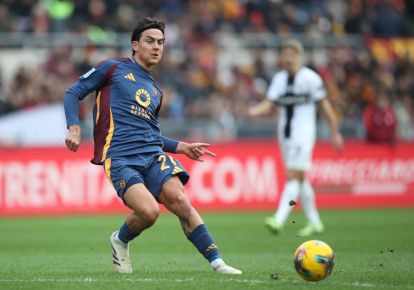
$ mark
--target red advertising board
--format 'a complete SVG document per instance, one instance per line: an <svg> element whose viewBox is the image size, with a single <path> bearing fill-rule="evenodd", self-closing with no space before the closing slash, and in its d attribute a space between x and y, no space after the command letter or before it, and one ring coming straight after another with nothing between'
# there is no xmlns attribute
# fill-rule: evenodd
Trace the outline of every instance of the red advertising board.
<svg viewBox="0 0 414 290"><path fill-rule="evenodd" d="M92 146L83 144L79 152L73 153L62 147L50 148L0 149L0 215L68 214L73 213L113 213L126 211L100 166L92 165L89 161L92 154ZM319 143L315 147L313 168L308 175L317 193L317 202L320 207L366 207L385 206L414 207L414 143L405 143L390 147L386 145L371 145L355 142L348 142L343 153L335 152L329 144ZM274 210L283 186L284 173L277 143L272 141L253 141L211 145L211 149L217 154L217 158L206 158L204 163L192 161L183 156L176 156L191 175L186 191L194 206L200 210Z"/></svg>

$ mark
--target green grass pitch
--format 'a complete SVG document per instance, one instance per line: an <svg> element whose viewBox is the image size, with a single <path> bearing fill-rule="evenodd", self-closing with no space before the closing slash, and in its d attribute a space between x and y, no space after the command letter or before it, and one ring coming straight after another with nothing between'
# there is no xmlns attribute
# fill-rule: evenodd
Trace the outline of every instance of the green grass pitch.
<svg viewBox="0 0 414 290"><path fill-rule="evenodd" d="M263 220L267 213L204 213L203 217L218 243L223 257L229 264L239 268L244 272L242 276L224 276L213 272L208 264L185 238L175 217L164 213L154 226L132 243L131 250L134 272L129 275L121 275L114 272L111 263L111 253L107 237L123 222L123 216L92 216L0 218L0 289L191 289L389 289L414 289L414 209L389 209L371 210L365 209L352 211L326 210L321 213L326 226L325 234L306 239L297 237L295 232L305 223L302 212L295 212L291 217L284 233L279 236L272 235L264 229ZM303 281L295 272L292 260L293 252L301 242L315 238L325 241L334 248L336 265L331 276L317 283Z"/></svg>

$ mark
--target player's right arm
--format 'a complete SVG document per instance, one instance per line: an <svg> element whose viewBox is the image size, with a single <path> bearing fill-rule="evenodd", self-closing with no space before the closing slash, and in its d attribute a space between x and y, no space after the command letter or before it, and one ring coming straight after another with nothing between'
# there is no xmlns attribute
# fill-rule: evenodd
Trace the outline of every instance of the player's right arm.
<svg viewBox="0 0 414 290"><path fill-rule="evenodd" d="M67 135L65 139L65 143L67 147L70 151L76 152L79 147L81 138L81 129L79 125L70 125L68 129Z"/></svg>
<svg viewBox="0 0 414 290"><path fill-rule="evenodd" d="M265 115L269 115L275 106L275 103L270 100L266 98L256 105L250 108L249 108L248 112L249 116L254 117L262 116Z"/></svg>
<svg viewBox="0 0 414 290"><path fill-rule="evenodd" d="M273 79L268 89L266 98L256 105L252 107L249 108L248 113L249 116L254 117L269 115L276 106L276 100L280 97L280 93L279 86L280 88L278 74L276 74Z"/></svg>
<svg viewBox="0 0 414 290"><path fill-rule="evenodd" d="M85 98L90 93L103 86L105 82L108 78L112 69L115 65L113 61L109 60L104 62L93 68L88 72L81 76L76 82L71 85L64 95L64 107L68 131L65 139L65 143L68 149L76 153L80 145L81 137L81 130L79 122L79 102Z"/></svg>

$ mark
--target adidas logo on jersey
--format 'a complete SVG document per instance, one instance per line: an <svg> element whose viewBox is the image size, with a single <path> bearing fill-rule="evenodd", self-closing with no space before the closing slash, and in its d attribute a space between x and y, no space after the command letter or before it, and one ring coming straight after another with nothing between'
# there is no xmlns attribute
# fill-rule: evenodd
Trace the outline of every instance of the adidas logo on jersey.
<svg viewBox="0 0 414 290"><path fill-rule="evenodd" d="M135 81L135 78L133 74L131 73L128 74L124 76L124 77L133 81Z"/></svg>

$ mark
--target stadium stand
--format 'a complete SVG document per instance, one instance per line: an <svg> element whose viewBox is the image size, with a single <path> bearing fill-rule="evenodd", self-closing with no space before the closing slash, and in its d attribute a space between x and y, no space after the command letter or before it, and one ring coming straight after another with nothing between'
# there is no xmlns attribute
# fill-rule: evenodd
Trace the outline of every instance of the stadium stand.
<svg viewBox="0 0 414 290"><path fill-rule="evenodd" d="M200 136L214 140L265 136L274 131L274 118L263 119L259 128L251 124L246 114L246 107L262 99L272 76L278 66L277 53L281 38L294 35L304 41L307 56L306 63L322 75L337 113L341 120L345 137L364 138L364 129L362 119L365 106L374 102L378 91L385 92L397 117L397 139L412 140L414 136L414 91L412 79L414 72L414 54L404 53L387 57L377 53L370 39L412 39L414 35L414 6L411 0L336 1L245 1L229 0L191 1L169 0L140 1L94 0L90 1L72 0L4 0L0 4L0 47L3 55L0 68L0 118L13 112L61 101L65 90L70 83L104 56L129 55L128 35L137 18L146 15L153 15L167 20L167 49L163 61L154 73L164 88L165 99L162 118L173 119L178 123L192 118L193 124L204 123L203 130L196 126L187 132L180 126L169 127L167 122L165 130L174 130L173 135L188 137ZM84 126L89 126L89 113L94 101L91 97L84 105ZM60 41L48 46L36 45L38 39L57 36ZM320 123L320 138L328 131ZM71 35L77 36L77 41L68 41ZM407 51L412 51L413 41ZM15 59L9 57L13 53Z"/></svg>

